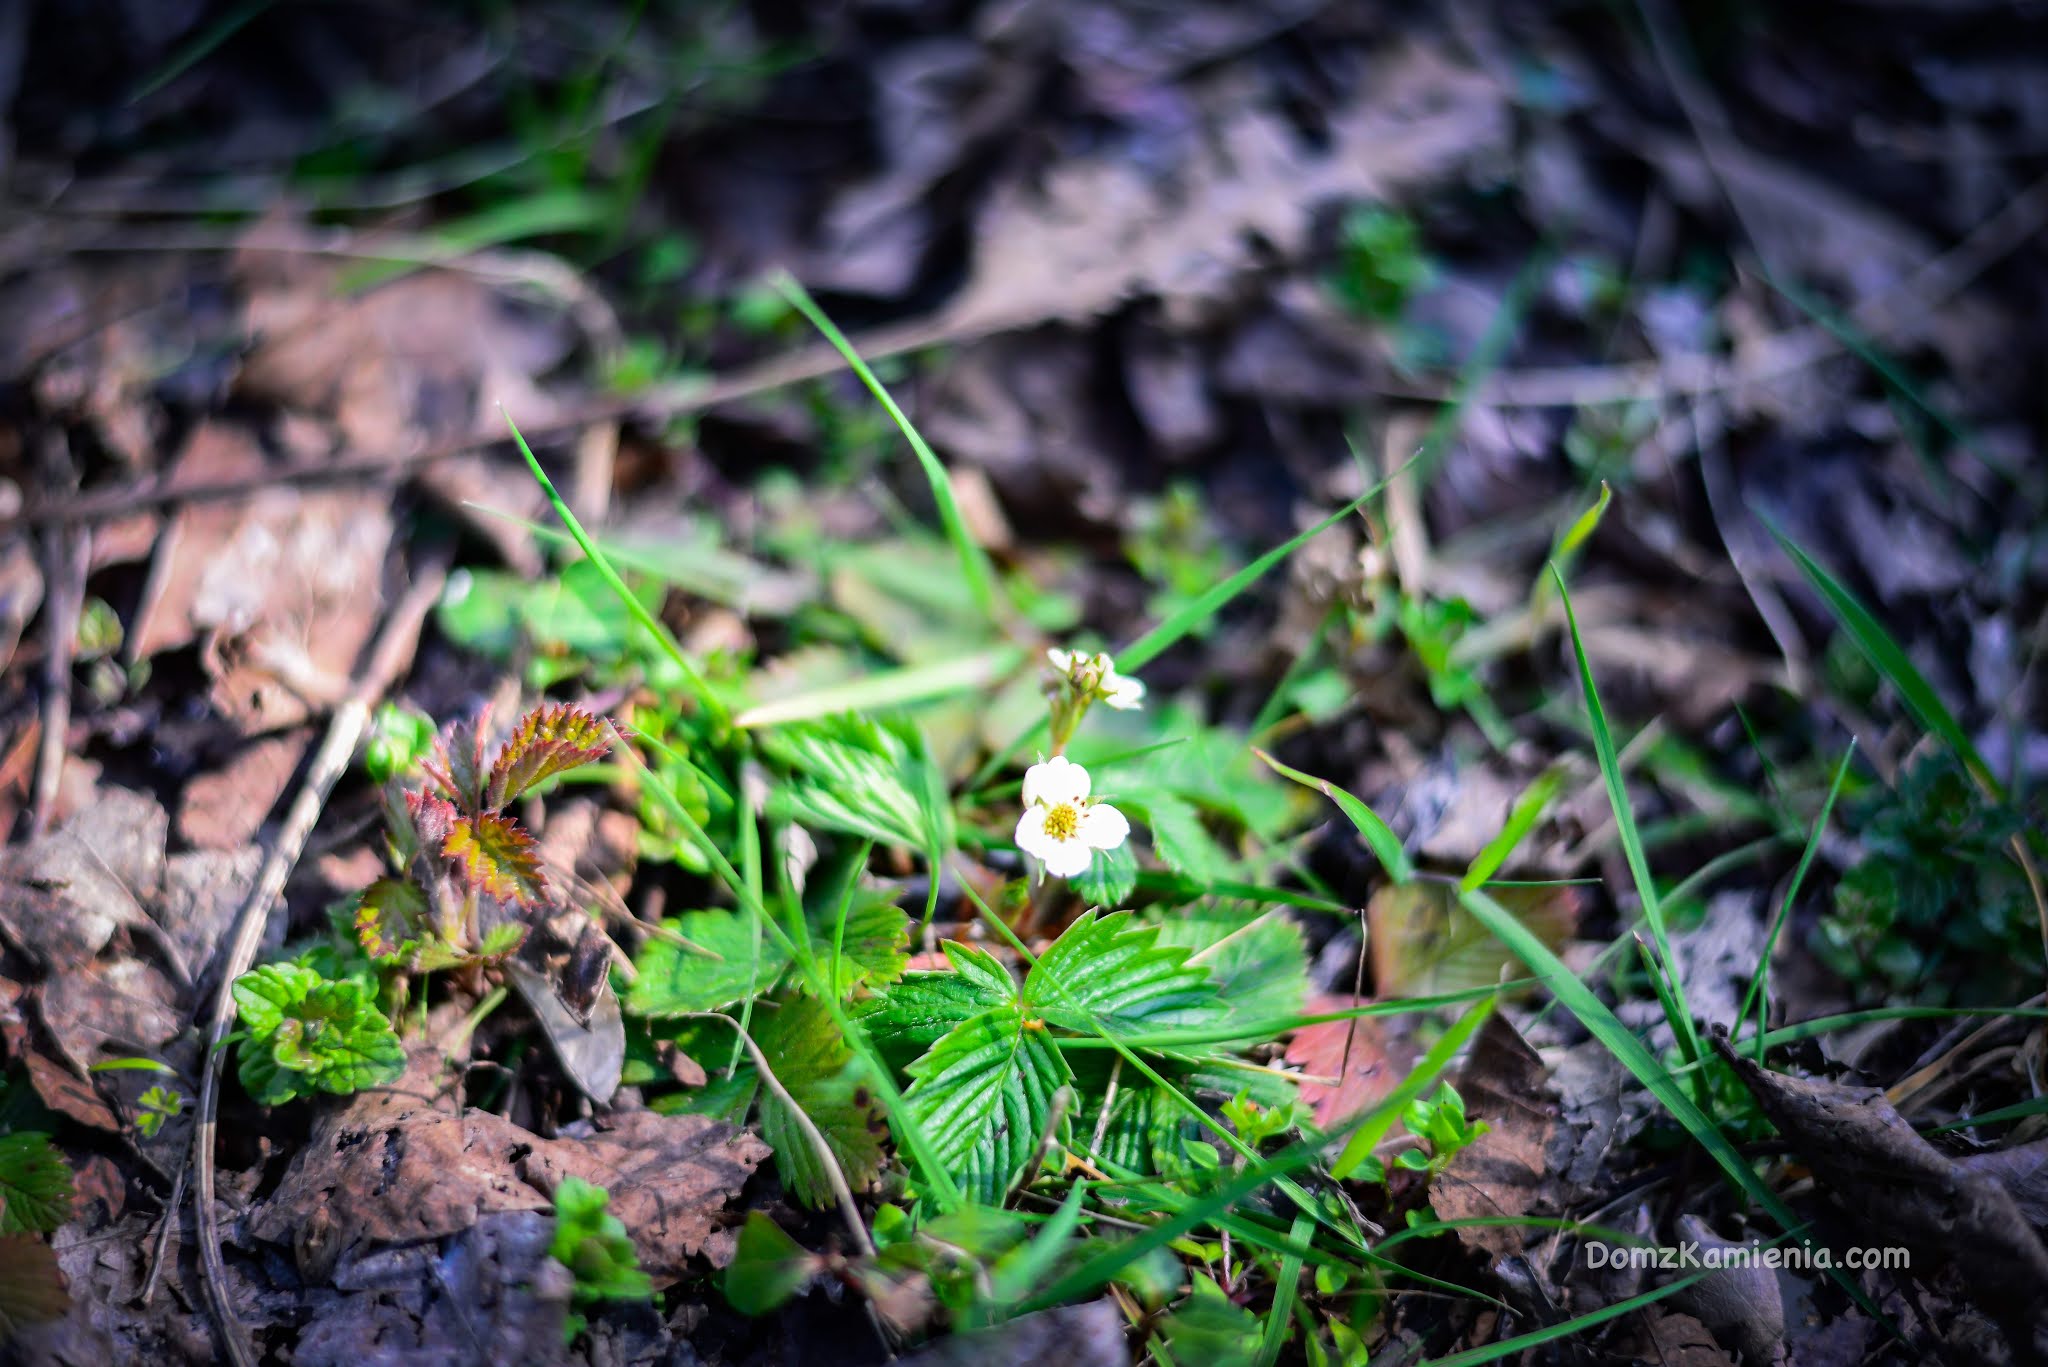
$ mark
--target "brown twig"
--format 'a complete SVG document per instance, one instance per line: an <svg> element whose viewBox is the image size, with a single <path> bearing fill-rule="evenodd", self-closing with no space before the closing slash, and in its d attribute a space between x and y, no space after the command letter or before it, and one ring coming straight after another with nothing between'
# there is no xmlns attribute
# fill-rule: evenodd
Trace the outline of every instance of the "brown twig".
<svg viewBox="0 0 2048 1367"><path fill-rule="evenodd" d="M39 746L34 774L28 836L32 839L43 834L52 818L59 791L69 738L71 710L71 676L90 563L90 530L83 527L51 529L45 536L47 593L45 618L46 632Z"/></svg>
<svg viewBox="0 0 2048 1367"><path fill-rule="evenodd" d="M194 1139L194 1200L204 1287L222 1346L235 1367L252 1367L255 1361L228 1296L214 1199L216 1120L225 1039L236 1014L231 986L252 966L273 906L277 902L334 785L347 766L375 705L409 665L426 618L446 581L445 558L422 568L388 617L359 680L332 715L328 730L238 915L223 959L208 1031Z"/></svg>

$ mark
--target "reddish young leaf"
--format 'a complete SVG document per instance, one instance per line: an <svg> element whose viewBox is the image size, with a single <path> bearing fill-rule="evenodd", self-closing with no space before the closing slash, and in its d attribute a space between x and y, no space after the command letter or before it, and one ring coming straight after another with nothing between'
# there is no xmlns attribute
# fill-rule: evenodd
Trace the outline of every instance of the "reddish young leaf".
<svg viewBox="0 0 2048 1367"><path fill-rule="evenodd" d="M545 779L603 757L610 745L604 720L593 713L564 704L541 705L528 713L498 753L484 786L482 807L495 811Z"/></svg>
<svg viewBox="0 0 2048 1367"><path fill-rule="evenodd" d="M531 908L541 906L546 896L546 881L540 866L536 842L525 830L508 818L491 813L457 819L442 846L442 853L454 862L473 886L500 900Z"/></svg>
<svg viewBox="0 0 2048 1367"><path fill-rule="evenodd" d="M473 722L459 724L451 728L445 738L436 741L435 760L421 763L421 769L442 791L445 797L468 812L482 808L486 778L483 738L487 717L480 717Z"/></svg>
<svg viewBox="0 0 2048 1367"><path fill-rule="evenodd" d="M453 803L443 798L420 792L407 792L405 796L408 815L421 848L440 849L445 845L460 815Z"/></svg>
<svg viewBox="0 0 2048 1367"><path fill-rule="evenodd" d="M374 883L361 894L354 917L354 930L363 951L373 958L387 958L400 952L406 942L420 936L427 922L428 906L424 895L412 882L386 877Z"/></svg>

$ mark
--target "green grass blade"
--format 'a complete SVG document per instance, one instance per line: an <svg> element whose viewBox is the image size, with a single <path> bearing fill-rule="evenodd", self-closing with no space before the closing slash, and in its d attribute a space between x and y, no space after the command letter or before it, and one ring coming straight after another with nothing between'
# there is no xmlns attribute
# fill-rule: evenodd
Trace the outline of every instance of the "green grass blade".
<svg viewBox="0 0 2048 1367"><path fill-rule="evenodd" d="M1460 883L1463 888L1473 889L1487 885L1497 871L1534 826L1563 783L1566 770L1560 765L1553 765L1529 784L1517 798L1502 829L1476 856Z"/></svg>
<svg viewBox="0 0 2048 1367"><path fill-rule="evenodd" d="M557 491L515 422L506 414L506 422L532 474L562 522L608 587L614 592L632 618L652 636L675 663L706 715L723 724L729 712L665 626L640 602L585 531L580 522Z"/></svg>
<svg viewBox="0 0 2048 1367"><path fill-rule="evenodd" d="M1016 647L1002 647L959 658L881 672L751 707L734 718L735 727L748 729L816 718L845 712L885 710L983 687L1007 675L1023 661L1023 651Z"/></svg>
<svg viewBox="0 0 2048 1367"><path fill-rule="evenodd" d="M979 610L993 623L997 619L999 598L995 579L986 551L969 533L945 468L887 390L841 332L794 277L782 272L771 283L835 348L904 435L925 473L947 538L952 543L971 594Z"/></svg>
<svg viewBox="0 0 2048 1367"><path fill-rule="evenodd" d="M1704 1056L1696 1025L1689 1008L1668 939L1661 905L1629 801L1612 733L1583 644L1571 600L1558 565L1549 567L1563 604L1599 765L1616 820L1618 834L1641 901L1643 914L1657 952L1656 972L1664 978L1669 993L1661 992L1675 1034L1688 1060L1697 1061Z"/></svg>
<svg viewBox="0 0 2048 1367"><path fill-rule="evenodd" d="M1945 743L1996 796L2004 792L1956 718L1885 627L1851 590L1771 520L1759 512L1760 519L1817 592L1868 662L1889 682L1924 729Z"/></svg>
<svg viewBox="0 0 2048 1367"><path fill-rule="evenodd" d="M1694 1101L1648 1049L1545 943L1497 902L1479 891L1462 891L1459 899L1463 906L1535 973L1559 1000L1672 1115L1721 1168L1733 1183L1788 1232L1801 1227L1795 1215L1759 1176L1715 1121ZM1867 1309L1867 1298L1851 1286L1852 1293Z"/></svg>
<svg viewBox="0 0 2048 1367"><path fill-rule="evenodd" d="M1273 1303L1268 1312L1256 1361L1257 1367L1274 1367L1286 1339L1299 1289L1299 1283L1304 1261L1300 1251L1290 1248L1283 1256L1276 1281ZM1312 1224L1305 1215L1297 1215L1290 1231L1290 1240L1296 1244L1305 1243L1312 1232Z"/></svg>
<svg viewBox="0 0 2048 1367"><path fill-rule="evenodd" d="M1340 1181L1355 1172L1371 1154L1409 1103L1417 1099L1434 1082L1465 1042L1476 1032L1499 1003L1497 994L1478 1000L1452 1024L1372 1113L1369 1121L1356 1128L1329 1171Z"/></svg>
<svg viewBox="0 0 2048 1367"><path fill-rule="evenodd" d="M1710 1276L1715 1269L1704 1269L1679 1280L1562 1322L1442 1358L1426 1360L1417 1367L1471 1367L1520 1355L1531 1349L1569 1336L1651 1305Z"/></svg>
<svg viewBox="0 0 2048 1367"><path fill-rule="evenodd" d="M1777 914L1768 930L1756 970L1736 1015L1736 1030L1748 1018L1752 1005L1758 1009L1758 1026L1756 1060L1761 1066L1764 1056L1762 1041L1767 1022L1768 998L1765 988L1772 954L1804 880L1818 852L1820 843L1855 752L1854 738L1836 770L1829 790Z"/></svg>
<svg viewBox="0 0 2048 1367"><path fill-rule="evenodd" d="M1411 882L1416 871L1399 838L1387 823L1358 798L1328 781L1287 766L1263 750L1253 747L1253 753L1271 769L1294 782L1322 793L1333 800L1352 822L1393 880L1398 883Z"/></svg>

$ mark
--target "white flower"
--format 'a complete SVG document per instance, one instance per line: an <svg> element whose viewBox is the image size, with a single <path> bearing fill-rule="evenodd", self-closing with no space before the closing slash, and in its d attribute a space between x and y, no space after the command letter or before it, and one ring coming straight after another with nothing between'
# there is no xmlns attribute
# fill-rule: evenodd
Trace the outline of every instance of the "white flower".
<svg viewBox="0 0 2048 1367"><path fill-rule="evenodd" d="M1023 851L1041 861L1050 875L1070 878L1087 871L1094 850L1112 850L1123 843L1130 831L1128 820L1110 804L1089 801L1090 781L1087 770L1059 755L1028 769L1022 786L1025 809L1016 829L1015 841Z"/></svg>
<svg viewBox="0 0 2048 1367"><path fill-rule="evenodd" d="M1054 672L1070 681L1077 693L1090 700L1100 700L1116 710L1131 710L1140 706L1145 692L1144 685L1138 679L1118 674L1111 657L1105 653L1088 654L1055 649L1046 650L1047 659Z"/></svg>
<svg viewBox="0 0 2048 1367"><path fill-rule="evenodd" d="M1103 670L1100 687L1102 699L1109 707L1119 710L1132 710L1141 706L1145 691L1143 683L1135 678L1118 674L1107 656L1102 656Z"/></svg>

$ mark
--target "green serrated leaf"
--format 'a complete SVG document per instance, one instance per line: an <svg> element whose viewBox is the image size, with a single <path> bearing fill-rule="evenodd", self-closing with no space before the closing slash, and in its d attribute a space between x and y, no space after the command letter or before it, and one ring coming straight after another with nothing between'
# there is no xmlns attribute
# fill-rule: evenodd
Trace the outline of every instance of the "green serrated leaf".
<svg viewBox="0 0 2048 1367"><path fill-rule="evenodd" d="M1183 947L1158 945L1158 927L1139 923L1127 911L1104 916L1092 911L1080 916L1040 958L1025 984L1026 1009L1052 1023L1081 1033L1112 1033L1213 1023L1225 1014L1208 968L1188 962L1191 953Z"/></svg>
<svg viewBox="0 0 2048 1367"><path fill-rule="evenodd" d="M1069 881L1074 892L1085 903L1099 907L1116 907L1127 899L1136 885L1138 876L1137 860L1127 841L1111 850L1095 850L1089 867Z"/></svg>
<svg viewBox="0 0 2048 1367"><path fill-rule="evenodd" d="M414 883L406 879L384 878L375 882L360 895L352 919L352 929L362 950L373 959L389 959L398 956L407 944L426 932L429 925L429 909L426 897Z"/></svg>
<svg viewBox="0 0 2048 1367"><path fill-rule="evenodd" d="M773 943L758 937L747 916L733 911L706 910L689 912L663 920L663 926L689 942L686 946L665 938L649 938L634 964L636 977L624 1000L625 1010L641 1016L661 1018L722 1009L770 988L789 966L790 958Z"/></svg>
<svg viewBox="0 0 2048 1367"><path fill-rule="evenodd" d="M1155 789L1136 792L1118 792L1119 801L1127 801L1139 812L1151 833L1154 851L1170 869L1203 884L1226 875L1230 860L1204 826L1195 805L1173 794Z"/></svg>
<svg viewBox="0 0 2048 1367"><path fill-rule="evenodd" d="M0 1136L0 1235L53 1232L69 1219L74 1189L70 1170L47 1134L33 1130Z"/></svg>
<svg viewBox="0 0 2048 1367"><path fill-rule="evenodd" d="M894 900L894 892L884 888L857 889L848 910L839 949L841 955L836 990L843 999L858 985L878 986L899 979L909 958L910 917ZM837 926L837 906L828 909L821 906L811 911L813 942L821 968L831 959Z"/></svg>
<svg viewBox="0 0 2048 1367"><path fill-rule="evenodd" d="M376 1008L370 985L355 979L326 979L299 964L283 963L263 966L235 980L232 992L247 1035L240 1047L240 1079L259 1104L276 1105L313 1091L346 1094L394 1081L404 1070L404 1049L385 1016Z"/></svg>
<svg viewBox="0 0 2048 1367"><path fill-rule="evenodd" d="M483 806L492 809L501 808L546 779L601 758L609 750L609 732L604 720L591 712L564 704L551 704L536 708L525 716L498 753L485 784Z"/></svg>
<svg viewBox="0 0 2048 1367"><path fill-rule="evenodd" d="M808 996L795 995L771 1012L759 1013L754 1036L786 1092L823 1135L849 1185L857 1192L869 1185L882 1170L887 1125L874 1093L865 1085L850 1049L823 1005ZM762 1136L774 1152L783 1183L803 1204L820 1209L833 1202L834 1193L822 1160L792 1114L790 1106L771 1091L762 1092L760 1118Z"/></svg>
<svg viewBox="0 0 2048 1367"><path fill-rule="evenodd" d="M915 1081L905 1097L911 1111L932 1141L935 1153L972 1199L996 1205L1029 1161L1051 1117L1053 1095L1072 1078L1064 1059L1043 1030L1031 1027L1013 1004L988 1010L956 1027L906 1070Z"/></svg>
<svg viewBox="0 0 2048 1367"><path fill-rule="evenodd" d="M779 727L762 735L763 753L792 770L792 781L777 786L769 804L770 815L816 828L841 831L889 845L921 849L950 848L955 838L950 805L932 800L933 793L943 791L918 739L906 728L854 716L843 716Z"/></svg>
<svg viewBox="0 0 2048 1367"><path fill-rule="evenodd" d="M1260 1319L1249 1310L1235 1304L1211 1278L1195 1272L1191 1297L1161 1321L1160 1333L1174 1363L1194 1367L1249 1367L1257 1358L1262 1330Z"/></svg>
<svg viewBox="0 0 2048 1367"><path fill-rule="evenodd" d="M1229 1019L1239 1021L1272 1021L1296 1015L1302 1010L1310 989L1306 947L1299 925L1275 910L1247 921L1238 919L1234 926L1220 918L1178 917L1161 925L1160 944L1196 945L1189 934L1222 929L1226 932L1199 944L1189 962L1207 969L1213 979Z"/></svg>
<svg viewBox="0 0 2048 1367"><path fill-rule="evenodd" d="M1012 1003L1018 998L1013 980L994 957L974 947L948 942L943 948L956 970L951 972L910 972L879 995L859 1005L857 1012L872 1041L890 1063L899 1067L926 1051L960 1024L994 1007Z"/></svg>

